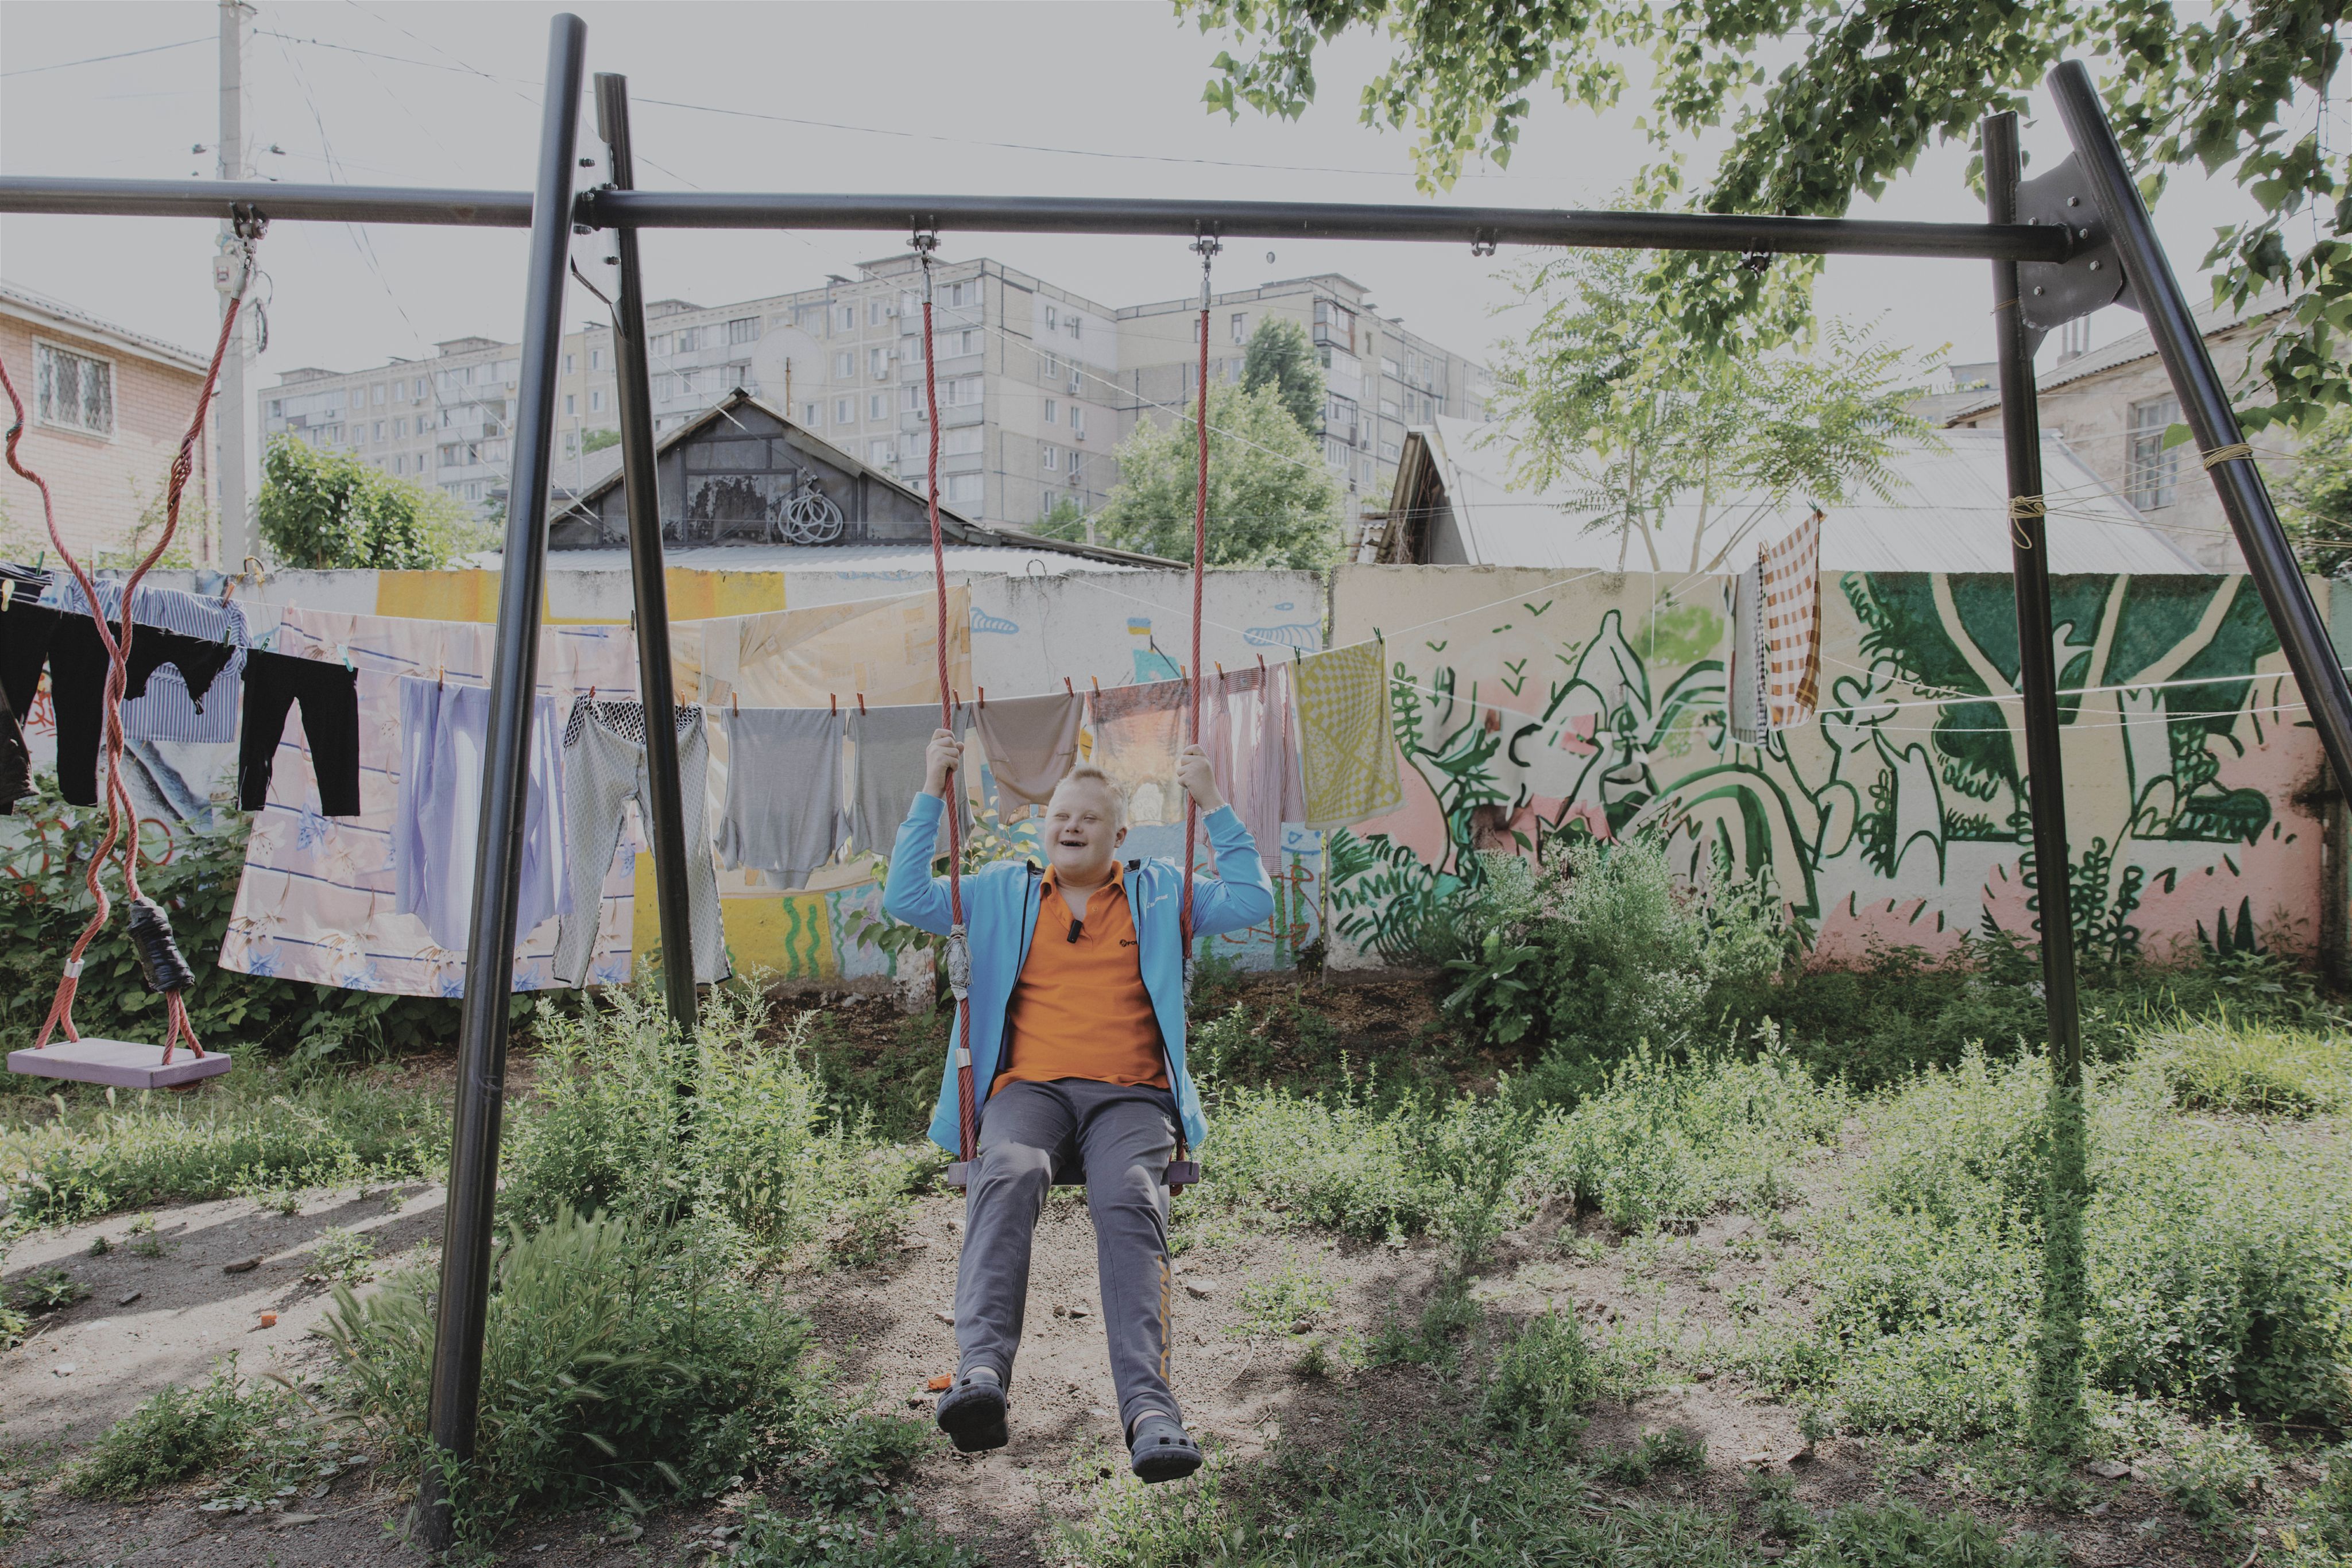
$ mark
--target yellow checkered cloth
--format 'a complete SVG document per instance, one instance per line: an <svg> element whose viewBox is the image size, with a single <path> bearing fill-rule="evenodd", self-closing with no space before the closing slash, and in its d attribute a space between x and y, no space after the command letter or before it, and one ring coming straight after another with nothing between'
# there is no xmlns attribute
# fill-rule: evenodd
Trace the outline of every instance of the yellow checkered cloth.
<svg viewBox="0 0 2352 1568"><path fill-rule="evenodd" d="M1295 685L1307 826L1319 831L1349 825L1394 810L1403 803L1392 727L1384 642L1373 641L1307 656L1297 662Z"/></svg>
<svg viewBox="0 0 2352 1568"><path fill-rule="evenodd" d="M1816 707L1820 664L1820 549L1822 517L1817 513L1761 553L1762 584L1767 648L1767 700L1771 727L1777 730L1801 725L1811 719Z"/></svg>

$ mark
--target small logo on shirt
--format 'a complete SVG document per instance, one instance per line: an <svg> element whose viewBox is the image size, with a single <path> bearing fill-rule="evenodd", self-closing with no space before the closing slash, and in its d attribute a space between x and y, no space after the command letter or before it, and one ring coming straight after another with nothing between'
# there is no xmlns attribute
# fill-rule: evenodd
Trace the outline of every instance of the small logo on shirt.
<svg viewBox="0 0 2352 1568"><path fill-rule="evenodd" d="M1138 946L1135 938L1124 938L1118 940L1118 944L1122 948Z"/></svg>

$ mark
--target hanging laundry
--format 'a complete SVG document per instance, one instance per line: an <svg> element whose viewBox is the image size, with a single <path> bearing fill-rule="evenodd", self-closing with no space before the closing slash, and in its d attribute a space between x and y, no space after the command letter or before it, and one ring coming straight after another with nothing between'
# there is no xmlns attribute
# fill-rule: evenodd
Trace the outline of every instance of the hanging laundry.
<svg viewBox="0 0 2352 1568"><path fill-rule="evenodd" d="M265 807L254 819L220 965L230 970L369 992L457 998L467 988L466 955L438 944L417 918L398 913L398 870L394 844L406 758L401 722L401 677L446 677L450 684L480 685L489 678L496 641L495 626L284 608L275 627L257 622L256 634L278 654L341 673L347 656L356 667L360 816L320 815L314 771L315 730L306 708L301 725L287 725L271 759ZM538 661L541 686L560 718L588 689L634 695L634 639L624 626L559 625L541 629ZM624 853L590 907L597 927L591 969L598 982L625 980L630 974L634 856ZM555 922L518 936L512 986L519 992L552 987Z"/></svg>
<svg viewBox="0 0 2352 1568"><path fill-rule="evenodd" d="M1384 642L1377 640L1302 657L1293 667L1306 826L1324 831L1360 821L1397 810L1403 803L1391 720Z"/></svg>
<svg viewBox="0 0 2352 1568"><path fill-rule="evenodd" d="M678 691L713 708L730 706L773 707L846 707L861 693L869 706L915 704L937 694L938 637L933 597L922 595L856 601L680 623L673 638L674 668ZM969 591L957 586L950 593L949 682L956 689L970 691Z"/></svg>
<svg viewBox="0 0 2352 1568"><path fill-rule="evenodd" d="M785 889L802 889L814 871L833 859L843 835L844 716L824 708L730 708L720 711L730 761L728 791L716 841L720 865L730 870L756 870Z"/></svg>
<svg viewBox="0 0 2352 1568"><path fill-rule="evenodd" d="M1771 733L1767 686L1769 653L1763 608L1762 564L1760 559L1734 579L1733 617L1726 679L1729 735L1733 742L1753 746L1766 745Z"/></svg>
<svg viewBox="0 0 2352 1568"><path fill-rule="evenodd" d="M257 649L247 655L246 666L246 708L239 757L239 805L247 812L265 810L289 713L299 705L305 748L318 789L316 810L326 817L352 817L362 814L360 718L356 670L336 659L301 657ZM62 702L60 706L60 777L63 783L66 751Z"/></svg>
<svg viewBox="0 0 2352 1568"><path fill-rule="evenodd" d="M1184 818L1184 796L1175 776L1182 743L1189 683L1179 679L1095 691L1092 698L1090 761L1104 770L1127 796L1130 824L1180 823Z"/></svg>
<svg viewBox="0 0 2352 1568"><path fill-rule="evenodd" d="M941 727L940 706L934 703L868 707L846 716L848 739L853 749L851 846L856 853L888 855L912 801L925 783L925 754L934 733ZM964 841L971 840L968 768L958 774L951 789ZM969 711L959 706L947 727L962 737L968 724Z"/></svg>
<svg viewBox="0 0 2352 1568"><path fill-rule="evenodd" d="M226 744L236 738L236 708L234 695L241 679L250 638L245 609L231 599L212 599L179 591L142 585L133 604L133 621L140 629L155 629L225 646L228 651L215 671L226 679L228 700L209 702L184 664L168 662L142 687L134 687L121 712L127 739ZM61 578L44 600L67 614L88 617L87 601L77 580ZM97 584L101 612L119 624L122 585L109 581ZM135 632L131 641L135 656L142 636Z"/></svg>
<svg viewBox="0 0 2352 1568"><path fill-rule="evenodd" d="M1806 521L1764 551L1760 561L1763 614L1769 644L1768 682L1768 717L1774 730L1791 727L1810 721L1816 707L1820 662L1820 551L1822 514L1815 510Z"/></svg>
<svg viewBox="0 0 2352 1568"><path fill-rule="evenodd" d="M0 610L0 702L5 702L5 713L0 715L0 814L12 814L15 802L31 794L31 760L24 726L31 716L54 634L63 617L59 612L26 601L22 594L11 594L9 602Z"/></svg>
<svg viewBox="0 0 2352 1568"><path fill-rule="evenodd" d="M1074 694L1066 694L979 702L971 712L974 727L979 732L995 789L999 820L1005 822L1019 821L1031 807L1043 807L1061 779L1076 762L1085 699Z"/></svg>
<svg viewBox="0 0 2352 1568"><path fill-rule="evenodd" d="M419 916L437 946L455 952L467 952L472 924L490 695L487 687L457 685L411 676L400 680L403 762L393 835L397 913ZM542 695L534 697L516 928L519 940L569 906L560 745L553 703Z"/></svg>
<svg viewBox="0 0 2352 1568"><path fill-rule="evenodd" d="M88 806L98 803L99 756L102 741L104 689L110 674L110 655L94 622L86 612L66 613L54 631L50 649L50 683L57 725L58 788L68 803ZM129 712L165 668L176 668L182 679L182 701L193 704L199 717L208 698L213 707L235 715L235 686L221 678L232 654L245 652L230 645L144 626L133 626L128 660L123 716L127 733Z"/></svg>
<svg viewBox="0 0 2352 1568"><path fill-rule="evenodd" d="M573 703L562 737L565 825L571 908L558 920L552 973L564 985L588 984L600 928L594 902L612 868L621 841L625 808L634 800L641 820L648 817L649 779L646 745L647 716L642 703L599 701L583 695ZM686 872L694 973L698 982L717 983L732 974L724 939L708 818L709 741L700 706L675 707L687 856Z"/></svg>
<svg viewBox="0 0 2352 1568"><path fill-rule="evenodd" d="M1295 740L1291 676L1286 667L1277 664L1220 674L1209 685L1203 708L1203 740L1220 787L1269 862L1280 849L1284 822L1305 821L1306 808Z"/></svg>

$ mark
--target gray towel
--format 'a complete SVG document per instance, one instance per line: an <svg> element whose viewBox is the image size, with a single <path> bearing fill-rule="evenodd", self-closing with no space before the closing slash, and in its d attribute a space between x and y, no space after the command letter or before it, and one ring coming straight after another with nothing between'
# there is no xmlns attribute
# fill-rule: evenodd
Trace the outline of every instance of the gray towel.
<svg viewBox="0 0 2352 1568"><path fill-rule="evenodd" d="M727 796L717 844L720 863L728 869L754 869L793 890L803 887L812 873L831 860L841 840L844 725L840 715L822 708L755 708L726 711L721 717L730 744Z"/></svg>
<svg viewBox="0 0 2352 1568"><path fill-rule="evenodd" d="M854 749L851 840L856 852L889 854L914 798L923 789L925 753L932 735L941 726L940 706L926 704L871 707L848 715L848 737ZM961 832L968 842L971 818L965 802L965 779L960 774L951 791L960 811ZM965 710L959 709L951 727L960 737L964 731ZM939 848L945 853L944 835Z"/></svg>
<svg viewBox="0 0 2352 1568"><path fill-rule="evenodd" d="M1015 820L1026 807L1045 805L1059 781L1076 763L1085 699L1072 693L979 703L972 711L972 719L981 737L997 792L998 810L1002 820Z"/></svg>
<svg viewBox="0 0 2352 1568"><path fill-rule="evenodd" d="M1733 622L1726 674L1729 738L1738 744L1762 746L1769 741L1771 731L1766 692L1768 643L1763 611L1763 595L1760 559L1735 578Z"/></svg>

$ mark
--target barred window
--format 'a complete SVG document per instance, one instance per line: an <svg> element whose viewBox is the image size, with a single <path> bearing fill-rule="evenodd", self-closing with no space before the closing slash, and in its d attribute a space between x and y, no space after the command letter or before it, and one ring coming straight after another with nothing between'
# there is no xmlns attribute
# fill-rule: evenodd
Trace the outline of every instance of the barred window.
<svg viewBox="0 0 2352 1568"><path fill-rule="evenodd" d="M38 346L37 363L37 407L38 418L44 423L110 437L114 431L113 367L109 362L43 343Z"/></svg>
<svg viewBox="0 0 2352 1568"><path fill-rule="evenodd" d="M2166 431L2179 419L2177 401L2169 396L2131 403L2128 410L2126 495L2132 505L2144 511L2172 506L2177 498L2179 451L2164 445Z"/></svg>

